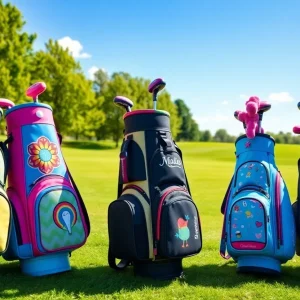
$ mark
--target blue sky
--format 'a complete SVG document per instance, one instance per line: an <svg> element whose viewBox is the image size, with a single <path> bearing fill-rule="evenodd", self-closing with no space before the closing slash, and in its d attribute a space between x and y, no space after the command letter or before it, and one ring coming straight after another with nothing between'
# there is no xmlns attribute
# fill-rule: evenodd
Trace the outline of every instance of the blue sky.
<svg viewBox="0 0 300 300"><path fill-rule="evenodd" d="M297 108L297 104L300 99L300 1L294 0L251 0L184 0L155 0L151 1L135 0L118 1L90 0L13 0L12 2L20 9L27 23L24 29L38 34L35 49L44 49L44 43L50 38L60 40L73 47L73 54L80 62L87 75L97 68L104 68L107 72L124 71L136 76L152 79L163 77L167 83L166 88L173 98L183 98L190 108L201 130L208 129L214 132L219 128L226 128L230 134L237 134L243 131L242 125L233 118L233 111L245 109L244 102L251 94L272 102L272 109L265 114L263 124L264 130L292 132L293 125L300 124L300 112Z"/></svg>

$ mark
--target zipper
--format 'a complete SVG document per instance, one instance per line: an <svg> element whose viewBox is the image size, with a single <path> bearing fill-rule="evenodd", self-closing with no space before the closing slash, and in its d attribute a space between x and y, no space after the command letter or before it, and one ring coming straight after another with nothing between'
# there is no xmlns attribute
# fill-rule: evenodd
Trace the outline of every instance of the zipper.
<svg viewBox="0 0 300 300"><path fill-rule="evenodd" d="M36 184L40 181L44 180L45 178L49 179L47 178L55 178L60 177L64 179L68 179L67 178L61 175L57 174L47 174L38 178L30 184L30 187L34 186Z"/></svg>
<svg viewBox="0 0 300 300"><path fill-rule="evenodd" d="M169 188L164 192L160 198L160 200L158 208L157 217L156 228L156 232L154 244L154 250L153 248L154 255L157 255L157 249L158 243L160 239L160 233L161 217L163 204L167 196L171 193L175 191L182 191L188 194L189 196L187 189L184 187L173 187Z"/></svg>
<svg viewBox="0 0 300 300"><path fill-rule="evenodd" d="M237 189L233 195L233 197L234 197L241 192L245 190L255 190L263 194L268 198L270 197L268 192L266 191L262 188L257 186L252 185L249 185L245 186L239 189Z"/></svg>
<svg viewBox="0 0 300 300"><path fill-rule="evenodd" d="M254 162L258 163L264 167L266 173L268 186L270 186L270 179L269 174L265 165L259 161L254 161L255 160L251 161L248 161L248 162L241 165L239 167L236 172L237 175L238 173L240 168L246 164L253 162ZM236 187L237 176L235 176L234 187Z"/></svg>
<svg viewBox="0 0 300 300"><path fill-rule="evenodd" d="M137 191L142 195L149 205L151 204L151 202L145 191L140 187L136 185L127 185L122 191L122 195L124 191L129 189L133 189Z"/></svg>
<svg viewBox="0 0 300 300"><path fill-rule="evenodd" d="M276 176L275 185L275 202L276 216L277 234L277 247L280 248L280 244L281 246L283 244L282 231L282 222L281 215L280 196L280 176L279 171Z"/></svg>

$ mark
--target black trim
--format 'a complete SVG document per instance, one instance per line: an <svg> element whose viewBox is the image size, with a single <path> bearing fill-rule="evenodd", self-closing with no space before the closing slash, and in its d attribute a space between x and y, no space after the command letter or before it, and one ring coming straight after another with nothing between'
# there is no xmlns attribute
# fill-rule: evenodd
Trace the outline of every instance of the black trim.
<svg viewBox="0 0 300 300"><path fill-rule="evenodd" d="M124 119L125 127L125 135L135 132L140 131L156 130L157 131L170 131L170 117L167 115L159 113L152 113L150 114L139 114L131 115L127 117Z"/></svg>
<svg viewBox="0 0 300 300"><path fill-rule="evenodd" d="M128 260L122 259L117 265L116 262L116 258L112 253L110 248L109 246L108 253L108 262L110 267L116 270L120 271L124 269L128 266L132 264L132 262Z"/></svg>

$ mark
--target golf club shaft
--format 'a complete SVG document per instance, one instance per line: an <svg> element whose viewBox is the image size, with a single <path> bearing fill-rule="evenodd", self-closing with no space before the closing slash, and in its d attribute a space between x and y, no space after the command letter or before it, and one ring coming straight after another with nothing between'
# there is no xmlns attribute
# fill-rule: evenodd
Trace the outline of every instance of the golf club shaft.
<svg viewBox="0 0 300 300"><path fill-rule="evenodd" d="M258 128L258 133L260 133L261 127L261 123L263 115L263 113L259 113L259 117Z"/></svg>
<svg viewBox="0 0 300 300"><path fill-rule="evenodd" d="M154 91L153 94L153 109L156 110L157 110L157 95L158 91Z"/></svg>

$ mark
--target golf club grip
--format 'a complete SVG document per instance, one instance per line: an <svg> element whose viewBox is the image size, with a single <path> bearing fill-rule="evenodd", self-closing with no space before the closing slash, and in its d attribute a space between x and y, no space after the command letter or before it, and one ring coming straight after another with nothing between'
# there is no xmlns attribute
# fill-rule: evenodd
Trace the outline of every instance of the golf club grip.
<svg viewBox="0 0 300 300"><path fill-rule="evenodd" d="M10 100L2 98L0 98L0 107L6 109L7 109L14 106L14 103Z"/></svg>

